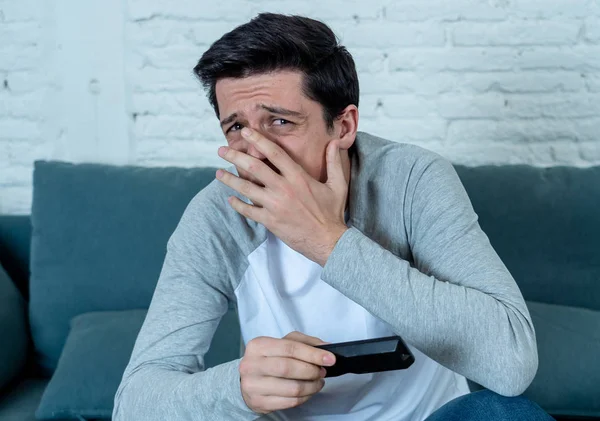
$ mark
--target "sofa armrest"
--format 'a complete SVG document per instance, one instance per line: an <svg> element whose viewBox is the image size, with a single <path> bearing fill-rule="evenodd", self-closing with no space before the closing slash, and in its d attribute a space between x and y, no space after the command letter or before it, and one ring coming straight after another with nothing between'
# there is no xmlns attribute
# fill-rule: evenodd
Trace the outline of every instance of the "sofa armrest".
<svg viewBox="0 0 600 421"><path fill-rule="evenodd" d="M26 305L25 301L11 279L0 265L0 345L0 385L0 389L7 385L24 367L27 359L28 335Z"/></svg>

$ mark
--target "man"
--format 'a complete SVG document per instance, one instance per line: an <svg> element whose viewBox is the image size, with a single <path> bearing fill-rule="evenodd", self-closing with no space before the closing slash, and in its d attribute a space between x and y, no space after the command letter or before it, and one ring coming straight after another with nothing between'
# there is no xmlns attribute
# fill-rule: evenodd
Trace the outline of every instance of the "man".
<svg viewBox="0 0 600 421"><path fill-rule="evenodd" d="M359 86L353 59L325 24L307 18L264 14L226 34L211 46L194 69L206 88L229 146L220 148L219 155L234 165L229 171L218 170L215 181L193 198L172 237L151 306L115 400L115 421L201 420L330 420L549 419L536 405L518 396L528 387L538 369L535 336L529 313L516 283L489 244L453 167L439 156L419 148L357 133ZM334 355L313 346L320 344L395 335L403 336L417 359L410 369L373 374L349 375L324 380L327 368L335 363ZM203 357L228 302L236 302L246 348L243 358L204 371ZM465 377L485 386L489 391L470 394Z"/></svg>

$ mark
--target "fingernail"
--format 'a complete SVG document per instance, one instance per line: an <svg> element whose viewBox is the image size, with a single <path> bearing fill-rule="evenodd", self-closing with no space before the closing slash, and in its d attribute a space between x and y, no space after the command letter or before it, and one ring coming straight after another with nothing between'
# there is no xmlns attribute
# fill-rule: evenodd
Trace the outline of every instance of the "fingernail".
<svg viewBox="0 0 600 421"><path fill-rule="evenodd" d="M322 367L321 366L320 373L320 377L323 378L326 376L326 369Z"/></svg>
<svg viewBox="0 0 600 421"><path fill-rule="evenodd" d="M227 150L227 148L225 147L220 147L218 150L218 154L221 158L222 157L226 154Z"/></svg>
<svg viewBox="0 0 600 421"><path fill-rule="evenodd" d="M250 129L246 127L241 130L241 132L242 136L247 137L249 137L251 134L252 133Z"/></svg>
<svg viewBox="0 0 600 421"><path fill-rule="evenodd" d="M331 365L335 363L335 358L332 354L328 354L323 357L323 362L327 365Z"/></svg>
<svg viewBox="0 0 600 421"><path fill-rule="evenodd" d="M221 178L222 177L224 173L223 170L219 169L218 171L217 169L216 176L217 178Z"/></svg>

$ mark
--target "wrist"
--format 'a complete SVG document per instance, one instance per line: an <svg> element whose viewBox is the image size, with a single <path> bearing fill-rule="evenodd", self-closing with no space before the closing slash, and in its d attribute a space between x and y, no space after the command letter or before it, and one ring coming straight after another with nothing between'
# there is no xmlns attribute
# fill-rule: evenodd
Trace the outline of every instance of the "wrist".
<svg viewBox="0 0 600 421"><path fill-rule="evenodd" d="M339 240L343 235L349 228L344 225L343 226L339 226L329 231L323 243L322 251L319 254L315 260L318 264L324 267L330 255L333 251Z"/></svg>

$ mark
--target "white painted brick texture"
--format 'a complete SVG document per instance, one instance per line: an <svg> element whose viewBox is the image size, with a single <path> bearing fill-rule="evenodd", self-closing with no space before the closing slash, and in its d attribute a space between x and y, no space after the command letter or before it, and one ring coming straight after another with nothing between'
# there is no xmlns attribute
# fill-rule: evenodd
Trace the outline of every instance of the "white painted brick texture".
<svg viewBox="0 0 600 421"><path fill-rule="evenodd" d="M126 11L125 32L125 69L130 124L130 146L124 162L142 165L223 165L215 150L224 142L216 118L191 70L200 56L218 37L264 10L308 15L328 22L356 59L361 86L360 129L401 142L412 142L440 153L455 162L476 165L491 163L588 166L600 164L600 0L331 0L249 0L209 1L187 0L122 0ZM45 64L54 52L51 2L40 0L0 0L0 213L28 213L31 201L31 172L34 159L70 159L74 154L61 138L61 128L49 124L58 111L47 112L57 86Z"/></svg>

